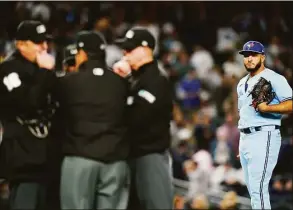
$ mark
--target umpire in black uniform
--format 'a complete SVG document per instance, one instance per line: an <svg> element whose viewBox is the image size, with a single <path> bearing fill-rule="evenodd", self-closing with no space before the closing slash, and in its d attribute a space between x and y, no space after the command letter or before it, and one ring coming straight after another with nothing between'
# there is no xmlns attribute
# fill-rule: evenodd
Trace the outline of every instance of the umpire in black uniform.
<svg viewBox="0 0 293 210"><path fill-rule="evenodd" d="M154 57L153 52L155 45L155 39L147 30L139 29L132 29L127 32L124 39L115 41L124 51L124 57L121 64L114 64L113 69L115 72L126 78L130 83L130 95L128 99L129 110L128 111L128 130L126 138L131 141L131 167L134 183L141 206L145 209L172 209L173 196L169 160L167 152L170 145L170 122L172 114L172 103L171 88L165 73L162 69L159 68L158 63ZM127 62L132 71L127 73Z"/></svg>
<svg viewBox="0 0 293 210"><path fill-rule="evenodd" d="M68 73L64 76L59 78L60 107L63 111L65 122L65 138L63 142L63 152L65 156L62 164L61 175L61 209L125 209L127 204L128 197L129 175L128 165L125 161L129 153L129 143L123 139L126 130L124 117L125 111L127 92L127 85L124 80L106 67L105 58L105 50L106 44L101 34L89 31L83 31L77 34L76 44L78 52L75 57L77 71Z"/></svg>
<svg viewBox="0 0 293 210"><path fill-rule="evenodd" d="M46 28L41 22L35 21L23 21L18 27L16 34L16 51L6 58L0 65L0 118L2 122L4 131L1 147L1 156L5 166L5 174L10 186L10 209L46 209L45 199L46 193L46 188L49 177L47 167L48 144L50 141L49 132L51 115L53 111L50 101L50 93L54 79L54 75L51 70L54 66L54 58L47 54L47 35ZM0 165L1 171L3 169Z"/></svg>

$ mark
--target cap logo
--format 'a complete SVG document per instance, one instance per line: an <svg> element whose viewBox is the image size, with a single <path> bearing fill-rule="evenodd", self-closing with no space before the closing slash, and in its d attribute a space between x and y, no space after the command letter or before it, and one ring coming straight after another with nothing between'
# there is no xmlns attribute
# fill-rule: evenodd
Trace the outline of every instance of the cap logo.
<svg viewBox="0 0 293 210"><path fill-rule="evenodd" d="M125 37L126 35L126 38L131 39L134 37L134 32L131 30L130 30L126 33Z"/></svg>
<svg viewBox="0 0 293 210"><path fill-rule="evenodd" d="M79 41L78 46L82 48L83 46L84 48L84 43L82 42L80 42Z"/></svg>
<svg viewBox="0 0 293 210"><path fill-rule="evenodd" d="M248 44L247 47L249 49L254 46L254 43L252 42Z"/></svg>
<svg viewBox="0 0 293 210"><path fill-rule="evenodd" d="M70 49L70 54L74 55L77 54L78 51L76 49L72 49L71 51Z"/></svg>
<svg viewBox="0 0 293 210"><path fill-rule="evenodd" d="M142 40L142 46L148 46L148 42L144 40L143 42Z"/></svg>
<svg viewBox="0 0 293 210"><path fill-rule="evenodd" d="M46 32L46 27L44 25L40 25L36 27L36 30L38 34L41 34Z"/></svg>
<svg viewBox="0 0 293 210"><path fill-rule="evenodd" d="M104 50L106 48L105 44L101 44L100 47L101 50Z"/></svg>

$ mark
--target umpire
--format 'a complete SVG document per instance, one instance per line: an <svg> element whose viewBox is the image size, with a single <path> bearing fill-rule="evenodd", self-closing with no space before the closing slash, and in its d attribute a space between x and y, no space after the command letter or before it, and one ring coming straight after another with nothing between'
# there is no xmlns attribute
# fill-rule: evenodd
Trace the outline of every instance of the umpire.
<svg viewBox="0 0 293 210"><path fill-rule="evenodd" d="M128 196L128 191L129 171L126 161L129 151L129 143L123 139L126 129L124 115L126 105L127 89L127 85L123 79L111 71L106 67L105 56L105 50L106 44L101 34L89 31L83 31L77 34L76 44L78 52L75 56L77 71L68 73L64 76L59 78L60 107L63 111L65 122L65 138L63 142L63 152L65 156L62 164L61 175L61 209L125 209L127 204Z"/></svg>
<svg viewBox="0 0 293 210"><path fill-rule="evenodd" d="M50 140L49 133L50 122L49 121L50 99L50 92L54 79L54 75L51 70L54 66L54 60L51 56L47 54L47 38L46 28L41 22L35 21L24 21L17 27L16 38L16 50L1 63L0 68L0 116L4 130L1 148L1 154L5 167L6 177L10 184L10 209L46 209L45 199L46 191L46 184L49 178L47 168L47 156L48 144Z"/></svg>
<svg viewBox="0 0 293 210"><path fill-rule="evenodd" d="M113 66L114 71L120 75L127 78L130 83L130 95L128 98L129 111L128 109L128 131L126 137L131 143L131 164L134 183L141 206L145 209L172 209L173 196L172 191L172 186L169 162L167 151L170 145L170 135L169 129L172 112L172 103L171 88L167 78L165 72L158 67L158 63L154 57L153 52L155 45L155 39L147 30L139 29L132 29L127 32L124 39L115 41L124 51L124 58ZM131 67L131 73L128 72Z"/></svg>

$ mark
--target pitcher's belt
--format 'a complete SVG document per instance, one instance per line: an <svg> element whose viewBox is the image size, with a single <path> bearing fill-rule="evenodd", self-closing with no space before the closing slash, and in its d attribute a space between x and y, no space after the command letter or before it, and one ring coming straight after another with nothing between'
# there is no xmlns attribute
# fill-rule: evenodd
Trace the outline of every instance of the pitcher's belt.
<svg viewBox="0 0 293 210"><path fill-rule="evenodd" d="M241 132L247 134L248 134L258 131L270 131L278 129L280 129L280 126L276 125L268 125L266 126L261 126L251 127L240 129Z"/></svg>

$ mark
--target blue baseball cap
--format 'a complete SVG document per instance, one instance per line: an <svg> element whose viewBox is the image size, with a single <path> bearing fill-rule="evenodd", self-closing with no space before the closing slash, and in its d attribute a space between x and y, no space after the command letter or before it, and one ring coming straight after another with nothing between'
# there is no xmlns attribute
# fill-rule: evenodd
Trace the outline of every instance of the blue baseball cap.
<svg viewBox="0 0 293 210"><path fill-rule="evenodd" d="M239 54L243 54L242 55L247 52L252 52L260 54L264 54L265 53L264 48L264 47L260 42L256 41L250 41L246 42L243 46L243 50L239 51Z"/></svg>

